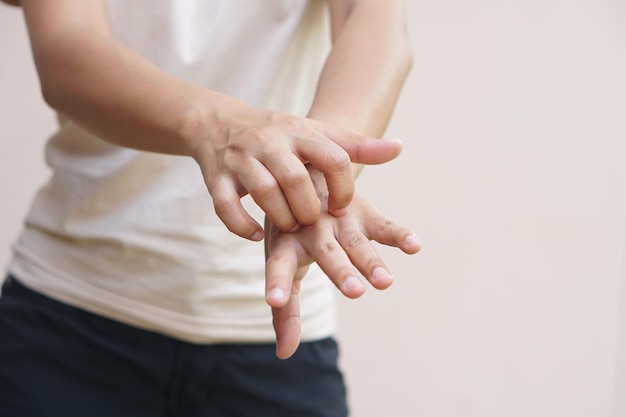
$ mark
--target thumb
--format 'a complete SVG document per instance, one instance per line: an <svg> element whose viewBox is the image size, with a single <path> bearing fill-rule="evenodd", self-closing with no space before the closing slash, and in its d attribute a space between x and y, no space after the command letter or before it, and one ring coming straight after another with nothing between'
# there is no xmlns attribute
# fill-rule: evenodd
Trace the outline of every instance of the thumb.
<svg viewBox="0 0 626 417"><path fill-rule="evenodd" d="M350 156L352 162L370 165L380 164L388 162L398 157L402 150L403 145L401 140L397 138L379 139L366 138L361 142L352 142L352 147L355 149L345 149Z"/></svg>
<svg viewBox="0 0 626 417"><path fill-rule="evenodd" d="M386 163L394 159L401 153L403 145L401 140L397 138L392 138L378 139L358 133L341 129L333 129L324 132L325 136L346 151L353 163L357 163L371 165Z"/></svg>

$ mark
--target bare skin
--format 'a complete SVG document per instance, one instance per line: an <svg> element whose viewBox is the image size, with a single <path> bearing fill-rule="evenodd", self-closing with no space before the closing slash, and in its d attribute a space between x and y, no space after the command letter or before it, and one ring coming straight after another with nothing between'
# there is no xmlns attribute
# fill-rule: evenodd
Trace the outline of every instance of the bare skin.
<svg viewBox="0 0 626 417"><path fill-rule="evenodd" d="M333 34L333 48L323 70L314 101L307 118L256 108L234 98L192 84L167 74L111 37L105 3L101 0L21 0L44 97L49 105L65 116L104 139L122 146L155 152L190 156L198 162L219 217L232 232L247 239L261 240L266 233L267 267L267 299L272 309L278 342L277 355L282 358L290 356L299 343L298 298L299 283L310 262L317 262L347 297L359 297L366 287L357 278L357 271L365 276L375 288L384 289L392 283L391 275L371 245L370 240L398 247L406 253L416 253L420 246L410 231L386 219L370 204L354 193L354 179L363 165L389 162L401 152L401 142L397 140L377 140L384 132L411 64L401 0L328 0ZM265 230L246 213L239 199L248 192L267 215ZM313 237L325 245L310 246Z"/></svg>
<svg viewBox="0 0 626 417"><path fill-rule="evenodd" d="M420 243L411 231L384 217L373 205L356 194L341 216L331 216L323 210L328 193L327 184L320 172L313 167L308 168L322 204L322 214L314 224L303 227L295 233L285 233L271 224L271 219L266 219L266 299L272 309L277 340L277 357L286 359L295 352L300 340L300 328L298 291L309 264L316 261L345 297L358 298L367 288L358 276L363 275L372 287L381 290L387 288L393 283L393 277L370 241L374 241L398 248L408 254L415 254L421 249ZM411 66L411 58L406 34L402 1L390 0L328 0L333 34L333 48L324 68L309 117L338 126L350 128L374 136L381 136L385 131L404 81ZM360 171L362 166L354 164L355 177Z"/></svg>
<svg viewBox="0 0 626 417"><path fill-rule="evenodd" d="M386 218L370 203L356 193L345 214L336 218L323 210L315 224L301 227L298 231L290 233L281 232L278 228L268 227L269 232L265 239L266 257L266 300L272 308L274 326L277 337L277 348L276 353L279 358L286 359L294 353L300 343L300 315L298 294L301 282L312 262L316 262L342 293L348 298L358 298L367 290L359 276L364 276L371 286L379 290L387 289L393 282L393 276L374 248L371 241L398 248L408 254L416 254L421 248L420 242L410 230ZM320 172L310 172L319 189L324 189L324 179ZM319 196L324 202L324 194Z"/></svg>
<svg viewBox="0 0 626 417"><path fill-rule="evenodd" d="M278 228L285 231L314 222L320 211L320 203L305 167L307 162L324 173L329 184L329 211L338 214L350 203L354 190L351 162L371 164L388 162L401 152L401 144L394 140L377 140L347 128L310 119L252 107L244 102L171 76L143 58L111 36L105 2L101 0L21 0L44 98L50 106L105 140L127 147L148 151L191 156L198 162L219 217L234 234L257 241L263 239L263 229L243 208L239 198L249 193Z"/></svg>

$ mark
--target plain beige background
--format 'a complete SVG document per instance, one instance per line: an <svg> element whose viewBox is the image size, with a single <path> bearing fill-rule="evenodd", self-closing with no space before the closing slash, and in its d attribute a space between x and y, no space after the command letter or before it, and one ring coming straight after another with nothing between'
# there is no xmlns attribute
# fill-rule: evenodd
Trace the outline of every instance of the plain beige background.
<svg viewBox="0 0 626 417"><path fill-rule="evenodd" d="M353 417L405 416L410 417L626 417L626 222L626 3L622 0L407 0L408 22L416 62L388 134L404 138L406 150L398 160L381 167L368 168L359 180L359 189L389 216L413 228L424 242L423 252L411 257L380 248L398 280L385 292L370 291L358 301L341 300L342 363L347 375ZM40 98L19 11L0 6L0 196L0 260L4 263L33 193L46 176L41 146L54 127L53 117Z"/></svg>

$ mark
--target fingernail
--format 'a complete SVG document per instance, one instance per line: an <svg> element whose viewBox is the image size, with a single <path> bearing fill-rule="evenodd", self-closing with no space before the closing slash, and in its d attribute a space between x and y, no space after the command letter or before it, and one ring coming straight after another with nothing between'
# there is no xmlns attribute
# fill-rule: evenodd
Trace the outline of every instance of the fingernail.
<svg viewBox="0 0 626 417"><path fill-rule="evenodd" d="M384 138L383 140L390 142L396 142L401 144L403 143L401 139L399 138Z"/></svg>
<svg viewBox="0 0 626 417"><path fill-rule="evenodd" d="M393 280L393 278L391 274L383 268L381 267L377 267L373 270L372 275L372 280L377 281L388 281Z"/></svg>
<svg viewBox="0 0 626 417"><path fill-rule="evenodd" d="M421 246L421 243L418 238L414 235L410 235L405 238L405 245L409 246L413 246L418 245L416 246Z"/></svg>
<svg viewBox="0 0 626 417"><path fill-rule="evenodd" d="M250 239L254 241L260 241L262 240L264 235L262 231L256 231L251 237Z"/></svg>
<svg viewBox="0 0 626 417"><path fill-rule="evenodd" d="M289 232L295 232L300 229L300 225L298 222L296 225L289 230Z"/></svg>
<svg viewBox="0 0 626 417"><path fill-rule="evenodd" d="M281 300L285 297L285 292L282 288L276 287L269 291L267 295L267 300Z"/></svg>
<svg viewBox="0 0 626 417"><path fill-rule="evenodd" d="M344 281L343 286L344 291L348 291L357 289L361 289L363 287L363 283L356 277L352 276L350 277L349 277Z"/></svg>

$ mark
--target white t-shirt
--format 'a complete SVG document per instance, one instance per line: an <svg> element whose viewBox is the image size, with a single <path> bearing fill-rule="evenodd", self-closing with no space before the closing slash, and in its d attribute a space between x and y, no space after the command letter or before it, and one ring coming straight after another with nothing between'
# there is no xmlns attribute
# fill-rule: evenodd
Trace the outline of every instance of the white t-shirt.
<svg viewBox="0 0 626 417"><path fill-rule="evenodd" d="M27 286L62 301L106 317L196 343L274 341L270 309L264 299L264 251L262 242L250 242L229 232L217 217L197 164L190 158L137 151L107 143L67 120L47 143L46 158L54 173L37 195L16 244L8 270ZM308 110L329 45L329 27L325 2L318 0L108 0L109 12L114 36L169 73L214 90L237 97L253 105L305 116ZM311 340L331 335L335 329L334 288L316 266L303 281L301 296L303 340ZM262 225L262 212L246 197L246 206Z"/></svg>

